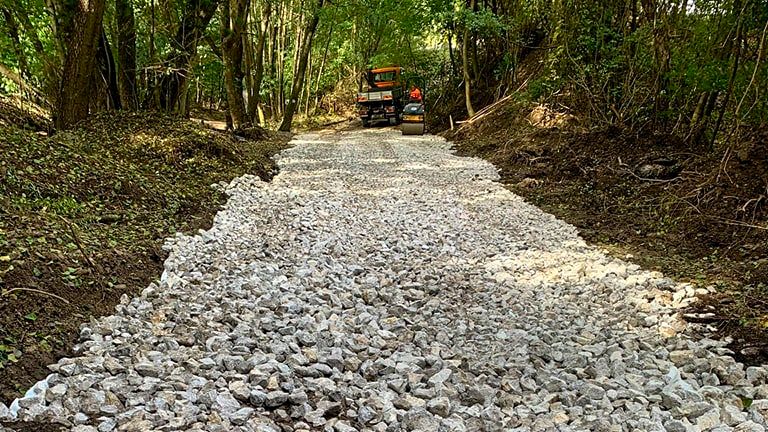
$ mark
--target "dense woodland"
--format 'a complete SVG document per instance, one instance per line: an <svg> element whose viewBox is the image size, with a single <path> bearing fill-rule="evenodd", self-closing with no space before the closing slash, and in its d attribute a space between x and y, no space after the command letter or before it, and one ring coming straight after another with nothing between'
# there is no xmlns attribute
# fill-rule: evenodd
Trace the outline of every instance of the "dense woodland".
<svg viewBox="0 0 768 432"><path fill-rule="evenodd" d="M495 101L511 95L554 103L562 109L580 114L589 125L618 125L636 130L648 128L675 133L694 143L728 141L740 126L764 124L768 118L768 70L765 66L768 4L765 0L537 0L533 1L501 0L147 0L3 0L0 68L2 93L19 95L51 110L57 128L67 128L95 112L107 110L162 110L187 116L193 106L226 109L234 129L244 124L273 122L288 131L294 115L348 110L361 73L366 67L399 64L428 89L429 100L458 116L466 116Z"/></svg>

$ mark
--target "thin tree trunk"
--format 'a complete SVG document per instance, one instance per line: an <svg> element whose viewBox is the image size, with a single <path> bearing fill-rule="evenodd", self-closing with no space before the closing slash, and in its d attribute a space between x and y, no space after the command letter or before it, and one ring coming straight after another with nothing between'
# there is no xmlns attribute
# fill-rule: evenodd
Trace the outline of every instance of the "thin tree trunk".
<svg viewBox="0 0 768 432"><path fill-rule="evenodd" d="M468 117L474 116L475 112L471 102L471 90L468 55L468 44L469 34L468 29L465 29L463 33L462 48L462 65L465 95L465 101ZM474 4L474 0L472 0L472 4Z"/></svg>
<svg viewBox="0 0 768 432"><path fill-rule="evenodd" d="M252 122L251 106L253 95L254 53L254 49L255 43L253 39L252 34L260 35L260 30L255 31L257 24L252 22L245 27L242 39L243 49L244 92L245 98L245 115L248 122ZM249 16L256 17L257 9L255 3L250 4L248 14ZM248 20L251 21L259 21L257 20Z"/></svg>
<svg viewBox="0 0 768 432"><path fill-rule="evenodd" d="M105 85L109 99L107 105L107 109L122 109L122 105L120 95L117 76L117 70L116 65L111 48L104 29L102 26L97 55L97 60L101 77Z"/></svg>
<svg viewBox="0 0 768 432"><path fill-rule="evenodd" d="M733 92L734 84L740 62L741 50L743 43L742 36L743 22L742 18L743 10L739 13L735 37L735 42L733 48L734 53L733 56L732 66L726 91L713 131L712 138L709 145L710 150L714 148L715 141L719 132L723 118Z"/></svg>
<svg viewBox="0 0 768 432"><path fill-rule="evenodd" d="M160 95L158 108L168 111L176 111L183 115L186 109L186 103L180 103L184 93L188 88L188 78L191 64L197 54L197 47L218 6L219 0L187 0L185 7L186 12L179 25L170 50L163 64L166 70L156 85Z"/></svg>
<svg viewBox="0 0 768 432"><path fill-rule="evenodd" d="M14 17L13 13L9 8L3 7L2 10L2 14L6 24L11 41L12 46L17 62L19 70L19 75L25 80L29 80L29 67L26 55L21 42L19 31L19 26ZM21 89L23 94L24 89Z"/></svg>
<svg viewBox="0 0 768 432"><path fill-rule="evenodd" d="M226 130L235 129L232 108L233 101L230 93L232 93L230 86L234 86L234 79L233 77L231 53L226 52L230 48L225 42L231 33L231 7L230 0L223 0L221 4L220 30L221 48L222 58L224 65L224 87L227 98L226 109Z"/></svg>
<svg viewBox="0 0 768 432"><path fill-rule="evenodd" d="M323 55L315 83L315 96L314 111L317 111L320 98L319 97L320 84L326 63L330 44L333 33L334 25L329 26L329 31L323 54ZM334 18L335 20L335 13Z"/></svg>
<svg viewBox="0 0 768 432"><path fill-rule="evenodd" d="M269 48L268 52L269 76L273 82L276 80L277 73L276 69L277 55L277 49L278 27L277 23L270 26L269 35ZM275 98L275 86L273 85L267 95L268 101L268 114L270 118L274 118L275 106L276 103ZM276 15L279 22L279 5L278 10Z"/></svg>
<svg viewBox="0 0 768 432"><path fill-rule="evenodd" d="M255 65L255 72L252 81L252 87L251 89L252 99L249 99L249 105L248 110L251 121L255 122L258 117L258 106L260 102L261 85L263 80L264 72L264 51L267 38L267 34L270 28L271 6L271 2L266 2L264 11L262 15L260 33L254 57Z"/></svg>
<svg viewBox="0 0 768 432"><path fill-rule="evenodd" d="M75 10L81 5L82 1L78 0L73 1L67 0L46 0L46 5L51 12L51 25L57 46L62 65L66 62L68 48L74 28L76 19L82 19Z"/></svg>
<svg viewBox="0 0 768 432"><path fill-rule="evenodd" d="M308 68L306 74L306 81L304 85L305 95L304 101L305 101L304 109L304 113L308 118L309 112L309 102L311 90L311 83L313 67L313 63L317 63L316 62L310 48L308 63Z"/></svg>
<svg viewBox="0 0 768 432"><path fill-rule="evenodd" d="M74 23L62 76L62 81L54 117L54 124L57 129L66 129L71 127L88 116L92 87L92 80L105 5L104 0L77 0Z"/></svg>
<svg viewBox="0 0 768 432"><path fill-rule="evenodd" d="M301 93L309 55L311 49L313 37L319 22L320 15L320 11L324 4L324 0L318 0L316 7L312 14L312 16L308 22L304 32L304 40L302 44L302 50L296 76L294 76L290 99L286 108L282 123L279 128L280 131L290 131L294 113L298 101L297 100Z"/></svg>
<svg viewBox="0 0 768 432"><path fill-rule="evenodd" d="M222 21L222 52L224 60L224 67L225 86L227 93L228 105L234 128L240 128L246 121L246 112L243 94L244 87L243 82L244 77L243 68L243 36L249 8L249 0L224 0L222 7L223 12Z"/></svg>
<svg viewBox="0 0 768 432"><path fill-rule="evenodd" d="M456 65L453 44L452 46L452 41L453 37L452 32L448 32L447 39L449 54L451 69L451 75L454 75L456 71Z"/></svg>
<svg viewBox="0 0 768 432"><path fill-rule="evenodd" d="M130 110L134 110L138 108L138 102L136 86L136 40L135 21L133 7L131 0L115 0L115 8L118 31L117 32L117 40L119 71L119 91L123 104L123 108Z"/></svg>
<svg viewBox="0 0 768 432"><path fill-rule="evenodd" d="M276 119L278 115L282 115L282 107L283 75L284 71L283 62L283 42L284 38L283 34L285 29L284 22L284 11L285 7L280 7L279 21L276 29L275 48L275 60L273 64L274 72L274 77L276 81L276 84L273 89L273 101L272 105L273 111L273 118Z"/></svg>

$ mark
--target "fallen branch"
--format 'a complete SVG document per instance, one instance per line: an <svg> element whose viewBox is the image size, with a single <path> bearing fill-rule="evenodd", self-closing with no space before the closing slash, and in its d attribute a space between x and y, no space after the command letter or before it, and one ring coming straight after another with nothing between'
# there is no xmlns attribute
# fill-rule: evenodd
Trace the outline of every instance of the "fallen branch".
<svg viewBox="0 0 768 432"><path fill-rule="evenodd" d="M66 223L69 228L72 235L74 241L78 249L84 258L87 263L93 270L97 270L96 266L87 254L84 249L78 237L74 228L74 224L65 218L59 215L60 218Z"/></svg>
<svg viewBox="0 0 768 432"><path fill-rule="evenodd" d="M681 180L681 177L677 177L670 179L656 179L640 177L630 170L626 169L622 170L620 171L622 171L629 174L638 179L642 181L645 181L659 183L667 183L679 180ZM620 164L621 164L621 160L619 159Z"/></svg>
<svg viewBox="0 0 768 432"><path fill-rule="evenodd" d="M319 127L323 127L321 128L332 126L346 122L348 122L354 119L354 117L349 117L341 120L335 121L328 123L323 124L318 126Z"/></svg>
<svg viewBox="0 0 768 432"><path fill-rule="evenodd" d="M467 125L471 124L480 119L484 117L488 114L495 108L507 101L515 94L513 93L485 107L476 113L475 115L463 122L461 129Z"/></svg>
<svg viewBox="0 0 768 432"><path fill-rule="evenodd" d="M62 297L52 293L45 291L37 289L29 288L17 287L19 288L14 288L4 291L0 293L0 297L4 297L16 291L24 291L36 293L46 295L57 299L67 304L70 304L70 302Z"/></svg>
<svg viewBox="0 0 768 432"><path fill-rule="evenodd" d="M707 217L724 224L729 225L764 230L768 230L768 226L764 226L747 223L735 220L728 219L720 217L707 215Z"/></svg>

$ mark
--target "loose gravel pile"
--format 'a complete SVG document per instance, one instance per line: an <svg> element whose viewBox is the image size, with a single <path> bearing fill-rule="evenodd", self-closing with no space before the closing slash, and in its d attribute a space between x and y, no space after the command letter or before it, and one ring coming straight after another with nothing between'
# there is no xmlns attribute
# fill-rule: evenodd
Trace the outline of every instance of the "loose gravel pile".
<svg viewBox="0 0 768 432"><path fill-rule="evenodd" d="M604 254L583 243L574 228L529 205L496 183L496 169L481 160L453 157L446 142L434 137L403 138L393 130L371 130L329 135L302 135L279 158L281 173L271 184L246 175L225 186L231 198L208 232L173 238L165 244L170 252L162 279L132 299L125 297L114 315L83 325L75 358L66 358L51 367L53 374L11 407L0 406L0 418L59 422L76 431L401 431L624 431L764 431L768 414L768 370L736 363L720 341L694 338L675 315L698 291Z"/></svg>

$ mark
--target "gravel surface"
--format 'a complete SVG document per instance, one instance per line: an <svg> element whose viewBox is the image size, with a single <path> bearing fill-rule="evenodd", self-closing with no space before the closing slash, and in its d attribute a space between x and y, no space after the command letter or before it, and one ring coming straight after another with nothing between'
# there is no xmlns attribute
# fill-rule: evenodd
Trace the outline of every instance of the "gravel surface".
<svg viewBox="0 0 768 432"><path fill-rule="evenodd" d="M209 231L167 240L169 256L162 279L133 299L124 298L114 314L83 325L76 356L51 365L52 375L11 407L0 406L0 417L61 422L74 431L424 431L603 431L764 431L768 414L768 370L734 362L721 342L695 338L676 317L677 310L690 303L697 290L608 256L583 243L574 228L529 205L496 183L496 170L484 161L452 156L447 143L436 137L402 137L391 128L333 134L300 135L279 158L281 173L269 184L248 175L224 186L231 197Z"/></svg>

